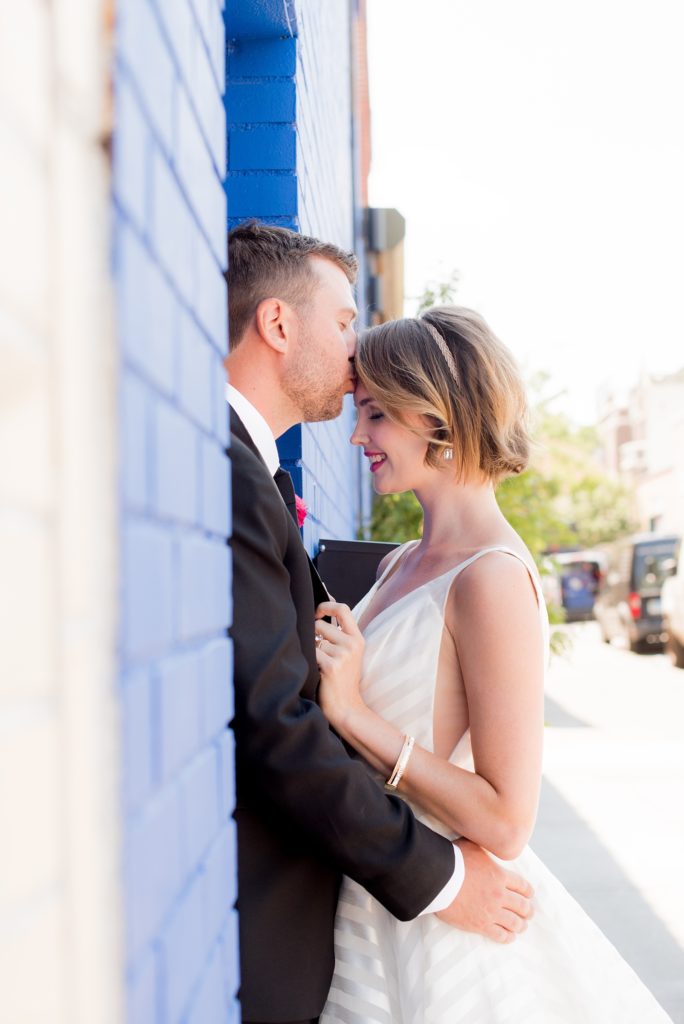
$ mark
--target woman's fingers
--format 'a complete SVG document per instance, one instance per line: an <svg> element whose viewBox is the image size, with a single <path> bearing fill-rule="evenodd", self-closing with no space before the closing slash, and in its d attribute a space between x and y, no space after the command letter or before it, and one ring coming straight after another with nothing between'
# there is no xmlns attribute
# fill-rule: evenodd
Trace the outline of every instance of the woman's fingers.
<svg viewBox="0 0 684 1024"><path fill-rule="evenodd" d="M316 619L318 620L324 617L335 618L344 632L349 633L357 632L357 626L350 609L348 605L330 601L321 603L316 610Z"/></svg>
<svg viewBox="0 0 684 1024"><path fill-rule="evenodd" d="M336 626L323 620L320 620L315 623L315 628L316 634L333 643L338 643L345 639L345 635L343 631Z"/></svg>

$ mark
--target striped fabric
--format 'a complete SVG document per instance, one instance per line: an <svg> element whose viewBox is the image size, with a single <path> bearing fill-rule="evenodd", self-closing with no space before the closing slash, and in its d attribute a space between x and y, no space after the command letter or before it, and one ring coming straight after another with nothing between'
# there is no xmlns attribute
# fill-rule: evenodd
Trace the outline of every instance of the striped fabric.
<svg viewBox="0 0 684 1024"><path fill-rule="evenodd" d="M432 915L400 923L354 881L344 879L335 924L336 965L330 992L320 1024L663 1024L670 1020L641 982L575 901L528 848L510 867L529 879L535 887L535 915L526 933L508 947L450 928ZM366 645L363 678L364 699L373 709L429 750L433 749L433 700L446 601L452 581L467 566L493 549L521 558L516 552L501 547L488 549L405 596L372 619L365 630ZM452 754L451 761L472 769L469 739L465 734ZM397 552L379 582L353 611L359 621L377 588L406 549L406 545ZM530 573L538 596L548 651L548 622L538 580ZM443 834L453 837L442 825L414 808L419 818Z"/></svg>

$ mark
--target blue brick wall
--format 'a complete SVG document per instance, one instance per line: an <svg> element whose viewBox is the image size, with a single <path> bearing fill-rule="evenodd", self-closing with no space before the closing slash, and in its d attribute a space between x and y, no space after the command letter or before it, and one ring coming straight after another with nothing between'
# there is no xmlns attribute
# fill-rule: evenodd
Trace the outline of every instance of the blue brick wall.
<svg viewBox="0 0 684 1024"><path fill-rule="evenodd" d="M236 860L233 822L234 780L232 734L225 728L232 715L230 623L229 472L225 449L228 437L222 360L226 351L225 236L225 35L222 2L214 0L118 0L114 75L116 110L113 201L115 274L120 358L121 573L120 674L123 777L122 786L128 1024L216 1024L240 1019L235 994L239 983L236 918Z"/></svg>
<svg viewBox="0 0 684 1024"><path fill-rule="evenodd" d="M355 158L353 138L350 51L350 6L347 0L297 0L296 21L276 3L270 6L281 14L277 37L267 35L273 27L253 20L245 29L243 15L227 13L229 47L227 73L228 159L227 195L230 226L251 217L300 230L353 250L360 246L356 231L360 221L355 208ZM313 553L321 536L353 538L357 531L361 501L360 459L348 443L354 421L352 401L347 398L344 412L334 423L307 425L290 431L279 443L281 461L292 474L297 492L305 498L310 513L303 530L304 542Z"/></svg>

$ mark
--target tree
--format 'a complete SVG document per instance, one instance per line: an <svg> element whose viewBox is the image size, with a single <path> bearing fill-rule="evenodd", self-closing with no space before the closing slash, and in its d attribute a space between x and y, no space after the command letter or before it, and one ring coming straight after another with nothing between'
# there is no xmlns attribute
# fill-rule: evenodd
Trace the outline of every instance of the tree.
<svg viewBox="0 0 684 1024"><path fill-rule="evenodd" d="M555 548L584 548L612 540L636 530L630 496L622 486L602 472L597 456L599 445L595 427L576 425L564 414L554 410L552 404L558 395L547 396L548 375L540 373L532 377L528 386L533 412L533 448L530 463L526 471L503 481L497 489L497 501L506 518L520 535L532 554L543 577L553 571L545 552ZM414 495L409 493L375 496L370 529L371 539L401 543L422 536L422 510ZM428 285L419 301L419 312L435 304L453 302L459 275L454 271L445 283ZM552 635L552 648L557 651L567 646L567 639L557 629ZM551 622L563 622L562 608L548 606Z"/></svg>

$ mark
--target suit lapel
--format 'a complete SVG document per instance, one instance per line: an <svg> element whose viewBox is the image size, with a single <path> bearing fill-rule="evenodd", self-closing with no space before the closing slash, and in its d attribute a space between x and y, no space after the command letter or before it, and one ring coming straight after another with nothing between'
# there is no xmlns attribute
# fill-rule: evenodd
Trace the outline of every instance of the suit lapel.
<svg viewBox="0 0 684 1024"><path fill-rule="evenodd" d="M279 467L273 479L290 514L298 531L299 531L294 488L290 474ZM237 413L230 407L230 423L231 431L255 454L269 471L259 451ZM322 580L308 554L302 545L309 567L314 597L316 605L331 599Z"/></svg>

